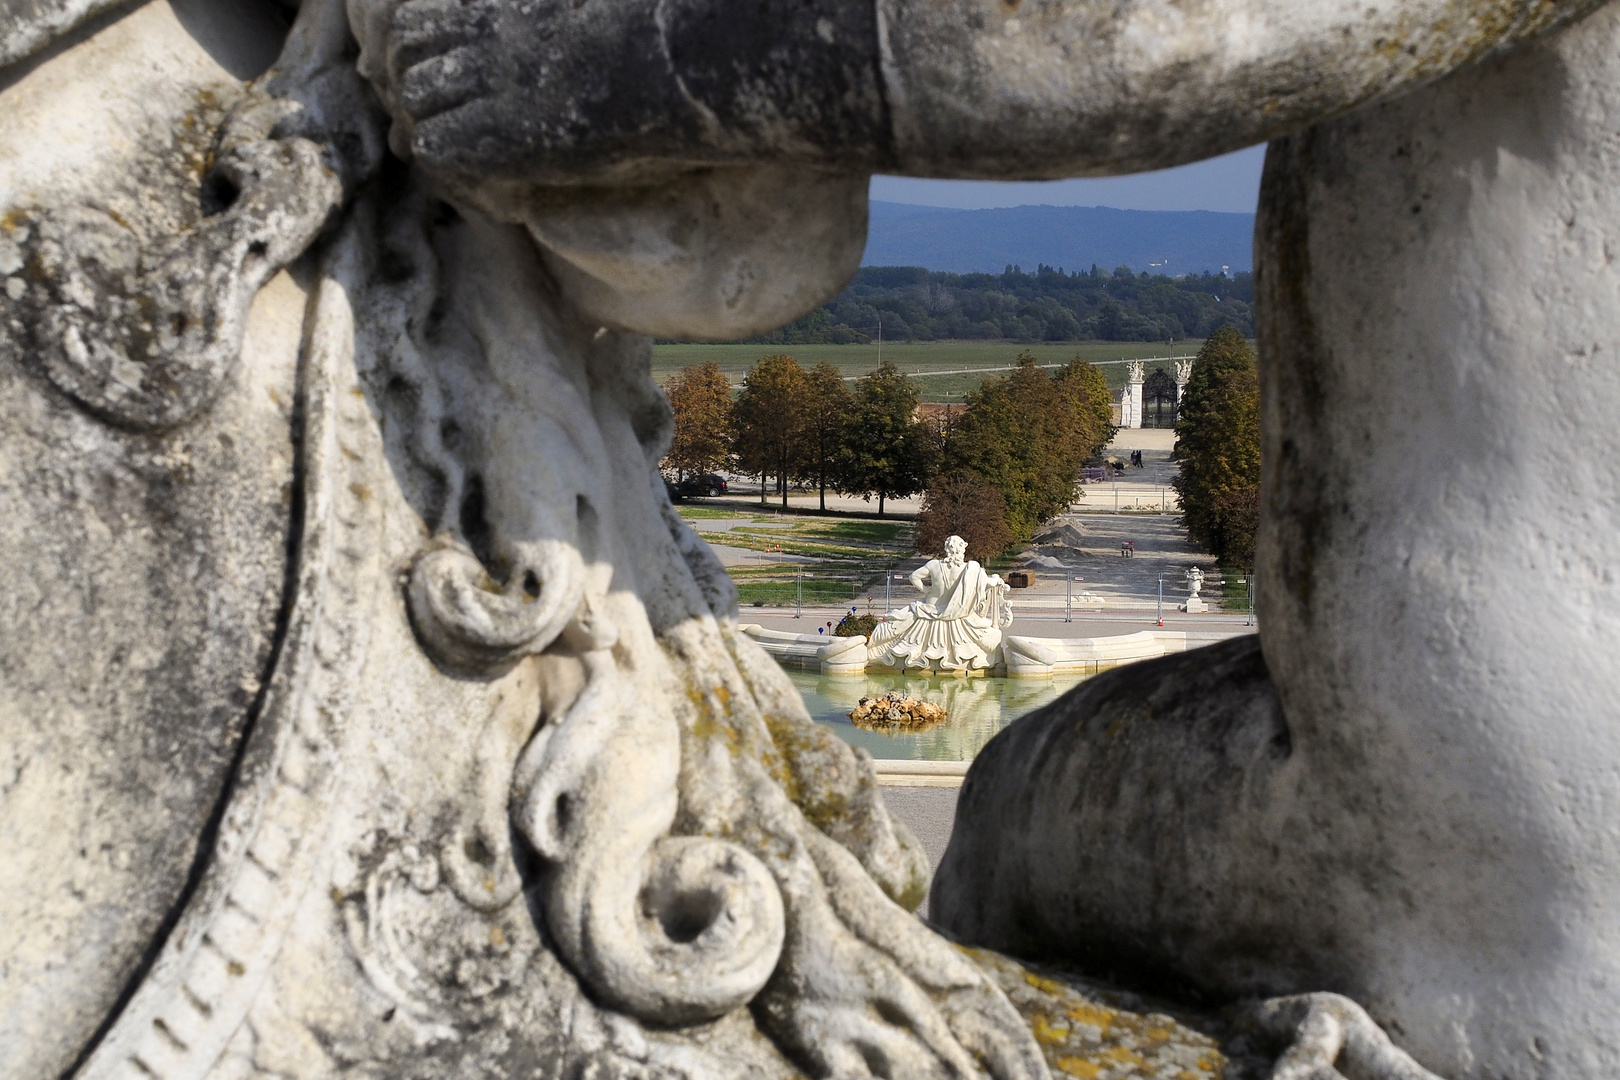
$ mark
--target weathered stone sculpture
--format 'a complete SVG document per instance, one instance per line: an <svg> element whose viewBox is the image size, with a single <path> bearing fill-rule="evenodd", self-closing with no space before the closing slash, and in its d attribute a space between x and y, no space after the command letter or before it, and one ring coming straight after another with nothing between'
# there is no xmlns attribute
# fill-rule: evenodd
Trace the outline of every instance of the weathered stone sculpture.
<svg viewBox="0 0 1620 1080"><path fill-rule="evenodd" d="M907 913L923 896L921 853L877 798L869 761L814 728L782 672L735 628L735 598L717 562L671 511L656 475L670 414L648 371L648 334L743 336L793 317L837 290L861 253L867 171L1044 177L1169 163L1244 144L1454 68L1578 14L1589 4L1215 5L860 5L532 4L511 0L305 0L289 33L277 6L161 0L120 10L94 0L20 0L0 8L0 276L0 453L9 559L0 565L0 860L12 882L0 901L0 1077L435 1077L460 1075L1041 1077L1041 1052L993 977ZM1417 1069L1347 1001L1297 997L1253 1011L1251 1020L1293 1047L1284 1068L1325 1068L1340 1052L1391 1077Z"/></svg>
<svg viewBox="0 0 1620 1080"><path fill-rule="evenodd" d="M1612 7L1553 37L1403 98L1278 141L1269 152L1257 240L1265 477L1256 596L1264 643L1236 642L1108 675L987 747L965 789L956 834L930 901L931 914L959 934L1016 952L1037 943L1103 968L1219 996L1327 989L1350 995L1426 1066L1449 1078L1604 1078L1620 1071L1620 1045L1610 1022L1620 956L1620 862L1612 842L1617 784L1614 583L1608 569L1617 496L1609 415L1616 405L1613 235L1620 166L1608 135L1620 101L1620 12ZM1507 582L1532 604L1504 603Z"/></svg>
<svg viewBox="0 0 1620 1080"><path fill-rule="evenodd" d="M987 574L977 561L965 560L966 542L957 535L946 538L946 558L930 560L910 575L910 583L925 596L888 615L874 630L869 639L870 662L891 669L972 673L983 673L1002 665L1001 648L1002 631L1013 621L1007 586L998 575Z"/></svg>
<svg viewBox="0 0 1620 1080"><path fill-rule="evenodd" d="M669 509L653 469L668 435L668 408L648 374L646 339L604 329L563 297L525 230L448 206L382 153L382 125L356 72L341 4L306 3L276 69L244 93L184 31L230 39L243 26L224 10L147 7L35 69L21 91L152 67L163 93L124 105L157 132L199 131L196 151L130 139L96 169L8 189L8 416L39 418L7 438L8 454L33 454L16 503L55 516L49 492L88 519L59 549L37 543L62 527L41 518L6 589L36 591L8 620L7 655L33 682L9 680L6 866L31 870L40 888L8 890L2 1073L8 1077L370 1072L403 1077L501 1069L703 1076L862 1072L1043 1075L1040 1052L993 981L904 911L923 896L921 853L882 810L867 761L813 728L781 671L732 627L735 598L717 562ZM260 291L326 224L351 191L327 246ZM132 778L89 770L76 788L85 742ZM77 602L82 631L39 605ZM150 491L123 488L148 471Z"/></svg>

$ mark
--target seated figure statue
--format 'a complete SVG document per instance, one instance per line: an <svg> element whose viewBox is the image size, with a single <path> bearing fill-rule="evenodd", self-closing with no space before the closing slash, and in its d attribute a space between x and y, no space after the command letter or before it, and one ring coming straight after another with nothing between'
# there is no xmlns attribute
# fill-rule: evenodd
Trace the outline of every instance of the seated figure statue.
<svg viewBox="0 0 1620 1080"><path fill-rule="evenodd" d="M998 575L986 574L980 563L965 559L967 543L958 535L947 538L945 559L932 559L910 575L910 583L925 595L899 611L891 611L870 637L872 663L897 670L946 670L962 672L983 671L1000 665L1002 629L1011 623L1011 611L1006 599L1007 586Z"/></svg>

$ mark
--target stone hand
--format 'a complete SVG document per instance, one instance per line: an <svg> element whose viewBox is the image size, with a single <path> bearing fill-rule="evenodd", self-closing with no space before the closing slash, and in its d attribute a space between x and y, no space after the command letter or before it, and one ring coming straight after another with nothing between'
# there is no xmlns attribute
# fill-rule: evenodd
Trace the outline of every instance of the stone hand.
<svg viewBox="0 0 1620 1080"><path fill-rule="evenodd" d="M975 965L898 906L887 903L850 853L826 837L807 831L804 842L827 886L822 896L790 895L791 927L780 970L754 1007L762 1023L813 1075L843 1077L989 1078L993 1080L1046 1080L1049 1074L1038 1048L1009 1001Z"/></svg>
<svg viewBox="0 0 1620 1080"><path fill-rule="evenodd" d="M1266 1000L1253 1007L1245 1019L1262 1034L1286 1045L1271 1074L1273 1080L1336 1080L1345 1074L1377 1080L1440 1080L1397 1047L1358 1004L1338 994L1316 993Z"/></svg>
<svg viewBox="0 0 1620 1080"><path fill-rule="evenodd" d="M736 163L768 156L844 162L883 158L883 123L871 13L823 0L802 6L774 0L729 12L698 0L560 3L552 0L408 0L387 12L374 12L357 26L364 51L362 67L382 88L396 122L392 145L439 172L549 184L645 181L706 164Z"/></svg>

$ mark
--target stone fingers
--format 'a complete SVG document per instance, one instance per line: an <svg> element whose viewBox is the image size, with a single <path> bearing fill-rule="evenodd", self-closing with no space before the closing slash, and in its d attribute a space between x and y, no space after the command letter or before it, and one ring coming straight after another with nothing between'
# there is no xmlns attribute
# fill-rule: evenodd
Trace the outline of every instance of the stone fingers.
<svg viewBox="0 0 1620 1080"><path fill-rule="evenodd" d="M397 9L386 45L386 67L390 79L399 90L401 103L413 118L422 119L462 104L487 87L474 43L492 32L493 22L490 6L484 3L463 4L453 0L413 0Z"/></svg>
<svg viewBox="0 0 1620 1080"><path fill-rule="evenodd" d="M995 1080L1044 1080L1049 1075L1044 1058L1038 1046L1023 1035L1026 1029L1023 1020L1007 999L988 987L951 993L941 1009L956 1038L967 1051L975 1055Z"/></svg>
<svg viewBox="0 0 1620 1080"><path fill-rule="evenodd" d="M1358 1004L1338 994L1318 993L1268 1000L1255 1007L1252 1016L1264 1033L1289 1042L1273 1069L1271 1080L1344 1080L1337 1066L1342 1063L1353 1075L1378 1080L1441 1080L1396 1046Z"/></svg>
<svg viewBox="0 0 1620 1080"><path fill-rule="evenodd" d="M395 9L388 37L387 52L391 73L398 76L422 60L473 40L490 29L493 22L491 5L481 2L466 3L461 0L408 0Z"/></svg>
<svg viewBox="0 0 1620 1080"><path fill-rule="evenodd" d="M405 71L399 85L400 100L411 116L418 121L425 121L435 116L484 97L492 88L485 66L480 62L479 53L468 45L428 59Z"/></svg>

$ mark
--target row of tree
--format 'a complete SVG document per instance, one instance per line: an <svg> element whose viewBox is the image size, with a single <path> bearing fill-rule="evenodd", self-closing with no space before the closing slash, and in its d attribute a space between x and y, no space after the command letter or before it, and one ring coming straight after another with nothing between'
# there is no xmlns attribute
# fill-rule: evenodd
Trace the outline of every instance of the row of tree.
<svg viewBox="0 0 1620 1080"><path fill-rule="evenodd" d="M665 389L675 414L675 433L662 467L679 479L726 468L762 477L761 500L765 499L768 479L774 481L785 508L789 488L796 484L815 484L824 510L827 490L877 498L880 515L889 498L906 497L921 491L938 465L940 442L936 427L918 415L916 387L905 374L888 361L851 385L833 365L823 362L806 371L791 355L763 356L748 373L734 401L726 375L712 362L682 369Z"/></svg>
<svg viewBox="0 0 1620 1080"><path fill-rule="evenodd" d="M954 274L913 267L866 267L859 270L845 291L824 307L758 341L775 345L864 343L881 333L885 340L1001 339L1019 341L1165 341L1205 337L1222 323L1232 323L1244 335L1252 334L1253 279L1250 273L1174 277L1136 273L1123 266L1109 273L1093 266L1089 272L1070 272L1044 265L1031 274L1013 265L1001 274Z"/></svg>
<svg viewBox="0 0 1620 1080"><path fill-rule="evenodd" d="M1081 466L1112 438L1109 390L1100 371L1079 359L1049 373L1026 351L1008 376L988 380L966 397L965 407L933 420L919 414L917 388L890 362L852 383L827 362L807 370L788 355L765 356L748 372L734 401L726 375L713 362L681 370L666 389L675 414L675 433L663 467L681 479L727 468L762 476L761 501L771 478L786 507L789 486L813 483L824 508L827 490L876 498L880 515L888 499L926 492L917 528L919 549L936 551L951 532L962 535L981 559L1031 535L1041 522L1070 506Z"/></svg>
<svg viewBox="0 0 1620 1080"><path fill-rule="evenodd" d="M1175 455L1179 463L1179 477L1172 482L1183 511L1183 523L1192 539L1211 550L1226 567L1252 568L1260 506L1260 446L1258 374L1255 357L1241 333L1229 326L1220 328L1208 338L1195 361L1177 414Z"/></svg>

